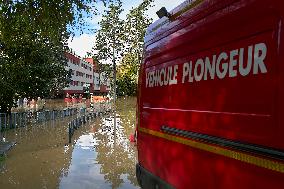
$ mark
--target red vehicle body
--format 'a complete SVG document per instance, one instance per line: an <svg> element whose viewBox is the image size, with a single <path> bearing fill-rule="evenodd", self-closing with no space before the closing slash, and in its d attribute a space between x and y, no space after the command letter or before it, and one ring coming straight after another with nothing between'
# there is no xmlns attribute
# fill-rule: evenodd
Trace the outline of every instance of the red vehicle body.
<svg viewBox="0 0 284 189"><path fill-rule="evenodd" d="M268 188L275 189L284 187L284 52L284 0L198 0L192 2L186 1L171 12L170 19L164 17L149 27L145 40L145 47L144 60L140 72L137 117L137 143L138 151L137 178L142 188L181 188L204 189L208 188L229 189L237 189Z"/></svg>

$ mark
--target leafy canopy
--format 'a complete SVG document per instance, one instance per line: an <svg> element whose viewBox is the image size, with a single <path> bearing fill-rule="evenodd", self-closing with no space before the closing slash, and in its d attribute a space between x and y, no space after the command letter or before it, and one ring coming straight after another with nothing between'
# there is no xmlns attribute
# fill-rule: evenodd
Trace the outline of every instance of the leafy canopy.
<svg viewBox="0 0 284 189"><path fill-rule="evenodd" d="M0 0L0 107L2 112L9 111L13 105L13 100L22 97L29 97L34 98L38 96L47 96L54 92L57 93L68 84L68 79L71 75L65 70L66 60L63 52L67 49L67 41L74 30L84 26L84 16L89 14L94 10L93 7L94 0L5 0Z"/></svg>
<svg viewBox="0 0 284 189"><path fill-rule="evenodd" d="M146 11L152 6L153 0L144 0L141 4L131 10L127 15L125 20L121 20L120 16L123 11L121 7L122 5L120 1L116 4L111 4L108 9L105 13L101 22L99 23L101 28L97 33L96 43L93 49L95 53L94 57L101 61L110 63L113 58L113 55L115 55L115 63L119 63L117 71L117 75L118 95L136 95L138 71L140 63L142 58L144 37L146 32L147 27L151 24L152 21L153 20L146 15Z"/></svg>

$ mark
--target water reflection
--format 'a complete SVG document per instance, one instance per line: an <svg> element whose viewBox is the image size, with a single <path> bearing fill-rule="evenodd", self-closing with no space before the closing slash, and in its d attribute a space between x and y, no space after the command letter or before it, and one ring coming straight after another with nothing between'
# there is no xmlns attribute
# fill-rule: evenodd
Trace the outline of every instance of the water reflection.
<svg viewBox="0 0 284 189"><path fill-rule="evenodd" d="M60 182L59 188L71 188L69 189L76 188L104 188L104 180L103 175L99 174L100 167L96 161L97 153L94 148L95 145L97 145L96 140L94 134L91 133L82 135L77 141L72 154L72 160L67 172L61 176L63 176Z"/></svg>
<svg viewBox="0 0 284 189"><path fill-rule="evenodd" d="M112 184L112 188L118 188L123 185L127 181L133 185L137 185L136 180L135 173L134 169L136 161L136 154L135 147L129 144L129 141L123 126L124 124L118 114L115 123L115 118L112 118L113 121L109 121L105 119L102 120L101 129L95 134L99 140L97 148L98 155L97 158L98 163L101 164L101 173L105 175L105 180ZM105 134L110 133L112 134Z"/></svg>
<svg viewBox="0 0 284 189"><path fill-rule="evenodd" d="M31 189L36 188L54 188L58 187L58 180L63 170L68 168L71 157L70 151L64 151L64 146L67 141L66 129L65 124L66 126L69 120L60 120L58 121L51 121L43 124L29 125L28 127L15 129L2 133L7 141L16 141L17 143L15 147L8 153L6 159L1 163L0 172L0 188L6 189L19 188L27 188Z"/></svg>
<svg viewBox="0 0 284 189"><path fill-rule="evenodd" d="M118 109L113 115L104 117L98 120L90 126L90 129L80 136L75 145L72 155L72 159L68 174L62 177L60 184L60 188L97 188L138 188L135 173L136 153L135 146L129 143L128 137L134 128L135 116L135 107L129 108L122 107L118 105ZM135 101L135 99L127 99L130 101Z"/></svg>
<svg viewBox="0 0 284 189"><path fill-rule="evenodd" d="M7 189L13 188L20 189L60 188L65 189L112 188L122 188L126 189L138 188L135 175L136 151L136 147L129 143L128 137L134 129L135 119L135 110L136 100L132 98L118 100L117 105L116 114L105 116L98 118L76 130L73 137L74 143L70 145L68 143L67 126L69 121L74 118L69 118L56 121L52 121L23 128L19 128L2 133L7 141L16 141L17 145L7 154L7 158L0 163L0 188Z"/></svg>

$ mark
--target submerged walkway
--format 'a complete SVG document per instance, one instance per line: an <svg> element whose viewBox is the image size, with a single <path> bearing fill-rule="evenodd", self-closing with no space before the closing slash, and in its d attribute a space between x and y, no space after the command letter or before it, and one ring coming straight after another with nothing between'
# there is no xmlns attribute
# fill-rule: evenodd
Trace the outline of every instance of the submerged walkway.
<svg viewBox="0 0 284 189"><path fill-rule="evenodd" d="M69 123L81 117L76 115L70 116L63 119L50 120L46 122L34 123L29 124L25 127L21 127L11 130L5 130L2 134L6 141L16 141L17 143L12 149L7 152L4 159L0 163L0 188L14 189L23 188L33 189L44 188L75 189L79 188L90 189L139 189L135 174L135 167L137 160L136 147L128 141L128 136L135 130L136 98L128 98L126 99L118 99L116 113L103 114L93 119L88 120L77 129L72 137L71 144L68 140L68 128Z"/></svg>

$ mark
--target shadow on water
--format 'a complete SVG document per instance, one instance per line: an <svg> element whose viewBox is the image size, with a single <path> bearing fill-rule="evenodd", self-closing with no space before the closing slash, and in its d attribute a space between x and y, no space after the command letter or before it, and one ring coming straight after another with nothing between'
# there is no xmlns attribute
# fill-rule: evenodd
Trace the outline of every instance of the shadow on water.
<svg viewBox="0 0 284 189"><path fill-rule="evenodd" d="M132 99L122 99L118 102L116 111L111 115L102 117L88 127L90 129L83 132L75 143L74 149L72 153L72 158L70 166L68 170L61 179L59 187L65 189L74 188L138 188L135 174L136 154L136 147L129 143L128 136L134 130L135 116L135 99L131 98Z"/></svg>

